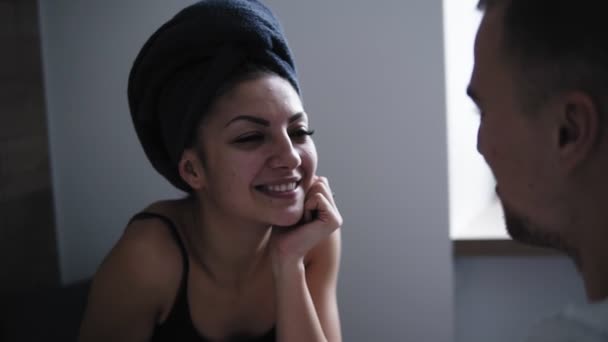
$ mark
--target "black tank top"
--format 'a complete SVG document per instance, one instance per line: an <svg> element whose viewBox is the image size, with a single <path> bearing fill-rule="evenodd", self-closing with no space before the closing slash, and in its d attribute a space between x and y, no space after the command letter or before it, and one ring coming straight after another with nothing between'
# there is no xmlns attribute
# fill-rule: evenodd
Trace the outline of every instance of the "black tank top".
<svg viewBox="0 0 608 342"><path fill-rule="evenodd" d="M169 229L173 238L178 246L182 256L183 270L177 296L169 315L163 323L155 327L151 341L154 342L176 341L185 342L192 342L211 341L199 334L194 326L190 315L190 311L187 294L188 290L189 259L184 245L172 220L165 216L156 213L146 212L142 212L135 215L130 221L153 218L162 220ZM230 339L233 341L270 342L276 340L276 332L274 327L262 336Z"/></svg>

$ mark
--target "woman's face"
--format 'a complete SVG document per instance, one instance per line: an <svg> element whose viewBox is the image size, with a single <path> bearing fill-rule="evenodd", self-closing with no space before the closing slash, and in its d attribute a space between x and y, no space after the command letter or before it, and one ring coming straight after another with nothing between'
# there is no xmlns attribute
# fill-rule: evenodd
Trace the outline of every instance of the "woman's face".
<svg viewBox="0 0 608 342"><path fill-rule="evenodd" d="M297 223L303 215L303 204L317 167L317 155L306 115L299 96L289 82L275 75L264 75L257 78L239 83L230 91L218 99L199 129L202 135L200 142L204 160L204 184L201 195L217 209L233 216L258 223L282 226L288 226Z"/></svg>

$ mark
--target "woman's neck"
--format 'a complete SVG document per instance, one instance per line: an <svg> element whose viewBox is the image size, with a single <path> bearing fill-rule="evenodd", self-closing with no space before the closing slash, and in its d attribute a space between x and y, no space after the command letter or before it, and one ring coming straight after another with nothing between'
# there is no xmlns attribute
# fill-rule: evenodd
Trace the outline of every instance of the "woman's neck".
<svg viewBox="0 0 608 342"><path fill-rule="evenodd" d="M214 282L221 286L238 290L247 285L248 281L268 266L268 244L271 232L271 227L240 220L229 213L224 213L210 204L195 200L191 200L189 204L190 221L188 232L190 242L195 258Z"/></svg>

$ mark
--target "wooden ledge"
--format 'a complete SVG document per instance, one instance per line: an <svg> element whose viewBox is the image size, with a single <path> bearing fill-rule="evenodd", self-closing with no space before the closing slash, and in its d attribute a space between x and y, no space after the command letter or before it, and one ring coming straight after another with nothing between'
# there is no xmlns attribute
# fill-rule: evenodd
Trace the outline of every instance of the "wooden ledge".
<svg viewBox="0 0 608 342"><path fill-rule="evenodd" d="M485 240L453 240L453 255L458 257L465 256L551 256L560 255L559 252L551 249L529 246L512 240L504 239L489 239Z"/></svg>

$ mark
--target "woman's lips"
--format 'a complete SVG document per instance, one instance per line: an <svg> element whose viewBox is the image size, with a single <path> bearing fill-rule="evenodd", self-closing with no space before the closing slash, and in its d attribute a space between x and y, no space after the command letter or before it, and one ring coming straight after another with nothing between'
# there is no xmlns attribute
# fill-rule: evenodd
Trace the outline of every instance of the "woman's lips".
<svg viewBox="0 0 608 342"><path fill-rule="evenodd" d="M271 184L267 185L260 185L255 187L256 190L259 191L268 196L276 198L286 198L284 199L294 198L297 194L297 190L299 189L300 181L287 181L287 182Z"/></svg>

